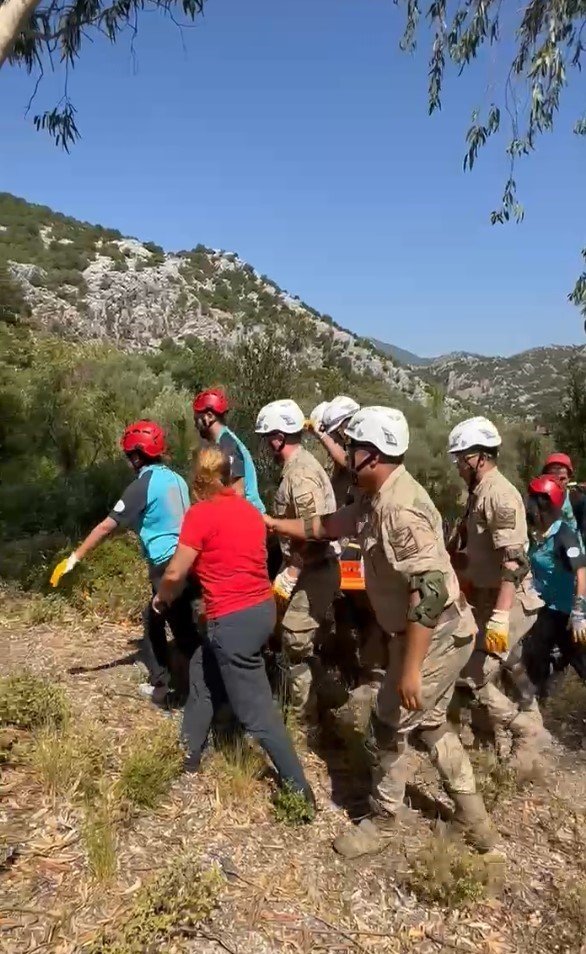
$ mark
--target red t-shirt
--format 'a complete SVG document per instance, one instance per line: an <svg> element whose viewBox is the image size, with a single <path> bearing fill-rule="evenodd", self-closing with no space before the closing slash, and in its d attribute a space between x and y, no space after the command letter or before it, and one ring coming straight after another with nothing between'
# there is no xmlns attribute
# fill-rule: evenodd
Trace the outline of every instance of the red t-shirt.
<svg viewBox="0 0 586 954"><path fill-rule="evenodd" d="M201 501L190 507L185 515L180 533L179 542L199 552L192 568L202 585L207 617L213 619L250 607L270 598L272 592L267 570L266 531L262 516L254 506L229 487L209 500Z"/></svg>

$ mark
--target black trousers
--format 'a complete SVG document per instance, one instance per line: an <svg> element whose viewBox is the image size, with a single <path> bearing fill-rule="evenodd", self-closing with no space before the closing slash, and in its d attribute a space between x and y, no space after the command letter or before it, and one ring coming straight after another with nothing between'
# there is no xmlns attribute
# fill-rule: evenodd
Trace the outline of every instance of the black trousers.
<svg viewBox="0 0 586 954"><path fill-rule="evenodd" d="M150 599L143 612L144 636L152 651L149 655L148 666L151 679L154 685L167 678L171 668L169 644L167 640L166 627L168 625L178 651L186 660L190 660L201 639L194 617L193 604L200 594L198 588L189 581L182 592L163 614L155 613ZM151 581L152 595L155 595L167 564L149 568L149 577Z"/></svg>
<svg viewBox="0 0 586 954"><path fill-rule="evenodd" d="M228 702L241 725L256 738L271 759L281 779L301 791L307 791L309 786L278 707L273 699L261 650L274 629L276 612L273 598L249 608L207 622L207 632L191 658L189 694L184 710L182 736L190 752L192 765L197 765L206 743L214 715Z"/></svg>
<svg viewBox="0 0 586 954"><path fill-rule="evenodd" d="M528 675L537 695L542 696L546 694L547 681L553 668L562 669L571 665L581 679L586 681L586 649L574 642L571 632L568 628L569 615L544 606L540 611L535 624L521 643L522 657Z"/></svg>

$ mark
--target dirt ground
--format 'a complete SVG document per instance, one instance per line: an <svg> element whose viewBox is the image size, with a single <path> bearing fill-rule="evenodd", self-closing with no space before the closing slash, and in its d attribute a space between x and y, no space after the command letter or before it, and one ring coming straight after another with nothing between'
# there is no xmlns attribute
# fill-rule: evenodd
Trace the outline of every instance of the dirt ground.
<svg viewBox="0 0 586 954"><path fill-rule="evenodd" d="M141 811L119 827L116 837L116 874L101 883L90 872L81 835L81 814L74 800L49 796L26 759L7 757L0 788L0 950L9 954L82 952L103 926L114 927L130 913L142 886L172 864L180 852L194 853L205 867L217 863L223 875L217 908L203 926L169 936L162 946L156 943L127 950L260 954L283 952L471 952L495 954L586 951L586 692L571 675L561 682L546 715L556 742L544 778L519 789L497 773L483 779L505 856L504 877L496 894L460 905L452 902L430 904L419 899L407 874L438 837L427 820L375 857L346 863L331 849L332 838L350 825L348 809L355 809L366 780L354 755L332 742L303 746L303 760L320 804L316 820L311 826L290 827L274 819L271 779L252 781L244 793L226 783L212 757L199 774L180 776L157 809ZM79 721L89 720L117 746L137 727L157 727L164 720L180 718L156 708L138 694L137 629L75 621L36 626L4 606L0 608L0 650L4 671L33 670L63 686ZM17 733L16 753L25 734Z"/></svg>

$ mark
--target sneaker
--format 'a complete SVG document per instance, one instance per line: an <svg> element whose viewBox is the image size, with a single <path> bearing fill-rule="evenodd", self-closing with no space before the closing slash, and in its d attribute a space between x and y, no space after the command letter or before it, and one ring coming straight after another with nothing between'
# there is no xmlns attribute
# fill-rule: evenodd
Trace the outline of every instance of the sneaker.
<svg viewBox="0 0 586 954"><path fill-rule="evenodd" d="M154 686L149 683L144 683L139 685L139 691L142 696L149 699L154 704L159 705L163 705L166 703L169 693L169 687L165 682Z"/></svg>

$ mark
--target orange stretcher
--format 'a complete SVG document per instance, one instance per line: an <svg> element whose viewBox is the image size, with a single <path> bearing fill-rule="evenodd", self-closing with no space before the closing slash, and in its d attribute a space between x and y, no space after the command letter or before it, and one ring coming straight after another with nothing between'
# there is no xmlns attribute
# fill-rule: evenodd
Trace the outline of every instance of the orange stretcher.
<svg viewBox="0 0 586 954"><path fill-rule="evenodd" d="M353 591L365 591L365 585L364 573L361 549L358 543L354 541L350 541L343 547L340 559L341 577L340 590L344 592Z"/></svg>

